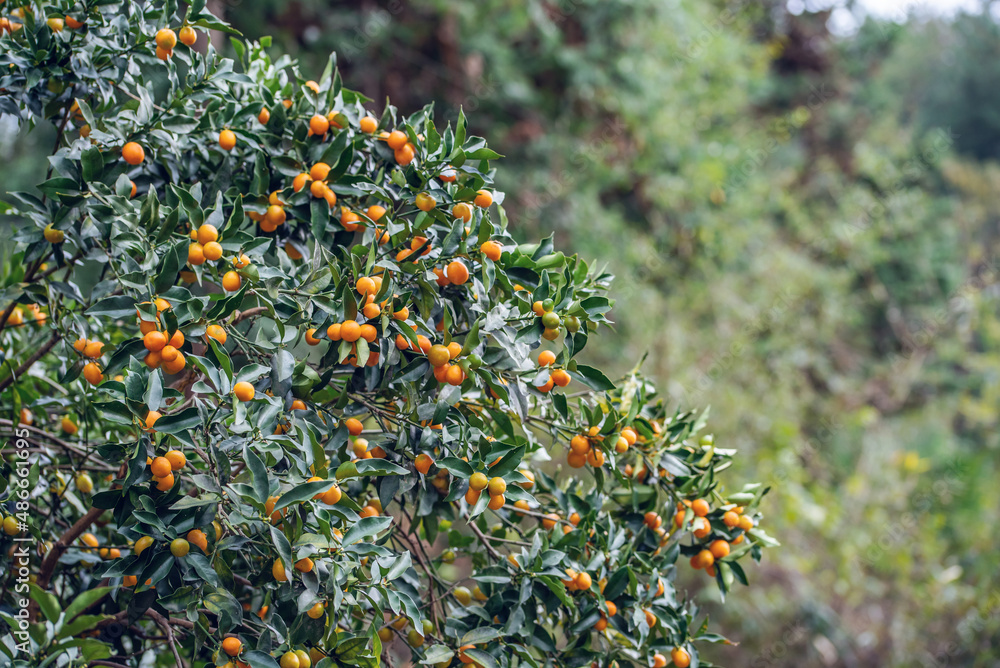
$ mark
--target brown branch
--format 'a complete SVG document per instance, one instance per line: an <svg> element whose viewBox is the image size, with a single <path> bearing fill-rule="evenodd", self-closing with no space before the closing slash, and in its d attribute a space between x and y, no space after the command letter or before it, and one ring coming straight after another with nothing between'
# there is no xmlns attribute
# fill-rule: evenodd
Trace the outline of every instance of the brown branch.
<svg viewBox="0 0 1000 668"><path fill-rule="evenodd" d="M46 354L61 340L62 334L57 332L23 364L14 372L9 376L0 382L0 391L4 390L16 381L15 380L25 374L33 364Z"/></svg>
<svg viewBox="0 0 1000 668"><path fill-rule="evenodd" d="M491 544L475 523L475 522L466 515L467 524L480 541L484 546L489 554L495 559L499 559L502 557Z"/></svg>
<svg viewBox="0 0 1000 668"><path fill-rule="evenodd" d="M173 654L177 668L184 668L185 665L178 652L171 623L180 620L169 620L161 614L150 608L146 610L145 614L159 626L167 637L167 641Z"/></svg>
<svg viewBox="0 0 1000 668"><path fill-rule="evenodd" d="M61 556L72 542L82 534L93 522L97 520L105 509L94 507L74 523L56 542L49 551L41 564L37 578L37 585L44 590L48 587L56 564Z"/></svg>
<svg viewBox="0 0 1000 668"><path fill-rule="evenodd" d="M235 324L264 313L268 312L268 307L254 307L241 312L237 312L231 323Z"/></svg>

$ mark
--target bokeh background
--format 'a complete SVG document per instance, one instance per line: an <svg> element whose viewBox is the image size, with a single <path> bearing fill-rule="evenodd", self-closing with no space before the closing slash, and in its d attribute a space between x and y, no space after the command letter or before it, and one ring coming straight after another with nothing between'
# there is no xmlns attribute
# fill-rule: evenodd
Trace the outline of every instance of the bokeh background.
<svg viewBox="0 0 1000 668"><path fill-rule="evenodd" d="M472 128L501 153L499 180L514 235L526 241L553 233L559 246L607 264L616 279L615 330L592 341L591 361L622 374L640 360L674 404L711 407L716 443L741 450L734 478L758 479L774 487L763 508L768 531L784 543L750 573L752 583L719 606L715 587L693 577L683 582L737 646L707 647L707 659L726 666L997 666L1000 661L1000 493L997 407L1000 399L1000 166L1000 5L952 0L907 13L893 0L807 2L794 0L232 0L213 6L249 38L272 35L275 50L293 54L306 76L319 77L329 51L336 50L346 85L371 97L377 113L388 95L406 114L433 100L442 123L464 109ZM44 129L17 138L0 118L0 179L6 192L42 181L51 138Z"/></svg>

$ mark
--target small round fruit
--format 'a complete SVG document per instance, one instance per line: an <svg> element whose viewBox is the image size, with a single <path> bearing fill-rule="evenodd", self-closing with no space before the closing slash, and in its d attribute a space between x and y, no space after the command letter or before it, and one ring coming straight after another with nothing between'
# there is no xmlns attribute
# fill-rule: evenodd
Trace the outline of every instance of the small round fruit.
<svg viewBox="0 0 1000 668"><path fill-rule="evenodd" d="M393 130L386 140L388 146L395 151L403 148L407 144L408 140L407 134L399 130Z"/></svg>
<svg viewBox="0 0 1000 668"><path fill-rule="evenodd" d="M230 151L236 146L237 140L235 133L228 129L223 129L220 133L218 139L218 143L223 150Z"/></svg>
<svg viewBox="0 0 1000 668"><path fill-rule="evenodd" d="M9 536L15 536L21 532L21 526L13 515L9 515L3 519L3 532Z"/></svg>
<svg viewBox="0 0 1000 668"><path fill-rule="evenodd" d="M156 33L155 42L157 46L165 50L172 50L176 45L177 41L177 37L173 30L167 28L163 28Z"/></svg>
<svg viewBox="0 0 1000 668"><path fill-rule="evenodd" d="M197 32L190 26L183 26L179 32L179 38L180 42L189 47L194 45L197 40Z"/></svg>
<svg viewBox="0 0 1000 668"><path fill-rule="evenodd" d="M217 242L213 241L203 245L202 251L206 260L213 261L219 260L223 254L223 247Z"/></svg>
<svg viewBox="0 0 1000 668"><path fill-rule="evenodd" d="M145 348L151 352L160 352L167 344L167 337L162 331L153 330L144 335L143 342Z"/></svg>
<svg viewBox="0 0 1000 668"><path fill-rule="evenodd" d="M172 473L172 469L170 461L164 457L155 457L150 464L150 470L153 476L160 478L164 478Z"/></svg>
<svg viewBox="0 0 1000 668"><path fill-rule="evenodd" d="M433 460L427 453L422 453L416 456L414 463L416 470L422 474L426 475L433 464Z"/></svg>
<svg viewBox="0 0 1000 668"><path fill-rule="evenodd" d="M82 473L76 477L75 484L78 490L84 494L88 494L93 491L94 484L90 476L86 473Z"/></svg>
<svg viewBox="0 0 1000 668"><path fill-rule="evenodd" d="M222 643L222 649L228 656L233 657L238 656L242 650L242 643L237 637L226 637Z"/></svg>
<svg viewBox="0 0 1000 668"><path fill-rule="evenodd" d="M712 542L709 546L709 550L716 560L721 559L729 555L730 551L730 544L725 540L718 539Z"/></svg>
<svg viewBox="0 0 1000 668"><path fill-rule="evenodd" d="M86 381L92 385L99 385L103 380L103 375L99 366L93 362L89 362L84 367L82 373Z"/></svg>
<svg viewBox="0 0 1000 668"><path fill-rule="evenodd" d="M309 124L310 130L313 134L323 136L329 130L330 124L327 117L317 114L310 119Z"/></svg>
<svg viewBox="0 0 1000 668"><path fill-rule="evenodd" d="M232 390L239 401L247 402L252 400L255 395L255 390L252 384L245 381L241 381L236 383Z"/></svg>
<svg viewBox="0 0 1000 668"><path fill-rule="evenodd" d="M145 156L144 149L137 142L127 142L122 149L122 155L124 160L129 164L134 166L142 163Z"/></svg>
<svg viewBox="0 0 1000 668"><path fill-rule="evenodd" d="M167 452L164 456L170 463L172 471L183 469L187 462L186 457L181 451L175 449ZM149 421L147 416L147 426Z"/></svg>
<svg viewBox="0 0 1000 668"><path fill-rule="evenodd" d="M708 503L705 499L697 499L690 505L695 514L700 517L706 517L710 511L710 507Z"/></svg>
<svg viewBox="0 0 1000 668"><path fill-rule="evenodd" d="M454 260L448 264L445 274L449 281L454 285L461 285L468 281L469 277L469 271L465 264L459 260Z"/></svg>
<svg viewBox="0 0 1000 668"><path fill-rule="evenodd" d="M224 345L228 339L228 335L225 329L221 325L213 324L206 327L206 335L208 338L213 339L220 344Z"/></svg>
<svg viewBox="0 0 1000 668"><path fill-rule="evenodd" d="M63 242L65 235L63 231L55 229L52 224L48 224L43 231L43 235L46 240L53 244L57 244Z"/></svg>
<svg viewBox="0 0 1000 668"><path fill-rule="evenodd" d="M222 281L222 285L225 290L229 292L234 292L240 289L242 283L242 279L236 271L230 270L224 274Z"/></svg>
<svg viewBox="0 0 1000 668"><path fill-rule="evenodd" d="M378 126L378 123L376 119L370 116L366 116L361 119L360 118L359 127L362 132L370 134L375 132Z"/></svg>
<svg viewBox="0 0 1000 668"><path fill-rule="evenodd" d="M465 606L470 604L472 599L472 595L469 589L463 585L455 588L452 592L456 599L461 605Z"/></svg>
<svg viewBox="0 0 1000 668"><path fill-rule="evenodd" d="M671 657L672 661L677 668L688 668L690 665L690 656L683 648L674 648L671 652Z"/></svg>
<svg viewBox="0 0 1000 668"><path fill-rule="evenodd" d="M133 549L136 556L139 556L146 549L153 544L153 538L149 536L141 536L136 542Z"/></svg>
<svg viewBox="0 0 1000 668"><path fill-rule="evenodd" d="M486 475L481 472L474 472L469 480L469 488L476 491L480 491L486 488L489 484L489 480Z"/></svg>
<svg viewBox="0 0 1000 668"><path fill-rule="evenodd" d="M507 486L506 482L500 477L494 477L488 482L489 493L491 496L495 496L503 494L506 492Z"/></svg>
<svg viewBox="0 0 1000 668"><path fill-rule="evenodd" d="M434 197L427 193L419 193L415 199L415 203L418 209L425 212L430 211L435 208L437 203Z"/></svg>
<svg viewBox="0 0 1000 668"><path fill-rule="evenodd" d="M481 208L488 208L493 202L492 194L486 190L479 190L474 200L475 205Z"/></svg>
<svg viewBox="0 0 1000 668"><path fill-rule="evenodd" d="M192 529L186 536L188 542L198 547L203 552L208 552L208 543L206 534L199 529Z"/></svg>
<svg viewBox="0 0 1000 668"><path fill-rule="evenodd" d="M501 258L502 252L502 247L499 243L492 241L486 241L479 247L482 253L493 262L497 262Z"/></svg>
<svg viewBox="0 0 1000 668"><path fill-rule="evenodd" d="M178 558L182 558L188 554L190 549L190 544L186 539L176 538L170 544L170 550L172 555Z"/></svg>

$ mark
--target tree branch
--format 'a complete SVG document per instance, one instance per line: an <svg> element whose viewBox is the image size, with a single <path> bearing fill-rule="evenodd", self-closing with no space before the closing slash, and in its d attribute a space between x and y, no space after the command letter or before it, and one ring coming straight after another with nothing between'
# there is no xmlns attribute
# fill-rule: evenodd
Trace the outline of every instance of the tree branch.
<svg viewBox="0 0 1000 668"><path fill-rule="evenodd" d="M12 374L0 382L0 391L4 390L16 381L15 380L25 374L31 366L52 349L62 338L62 334L57 332L23 364Z"/></svg>
<svg viewBox="0 0 1000 668"><path fill-rule="evenodd" d="M144 613L153 620L163 631L167 637L167 641L173 654L175 661L176 668L184 668L185 664L182 660L178 652L172 628L170 624L176 620L169 620L151 608Z"/></svg>
<svg viewBox="0 0 1000 668"><path fill-rule="evenodd" d="M264 313L268 312L268 308L262 306L260 307L254 307L241 312L237 312L232 321L232 325Z"/></svg>
<svg viewBox="0 0 1000 668"><path fill-rule="evenodd" d="M101 508L93 507L79 519L59 538L46 555L40 567L36 583L41 589L46 589L50 582L56 564L61 556L72 542L82 534L105 511Z"/></svg>

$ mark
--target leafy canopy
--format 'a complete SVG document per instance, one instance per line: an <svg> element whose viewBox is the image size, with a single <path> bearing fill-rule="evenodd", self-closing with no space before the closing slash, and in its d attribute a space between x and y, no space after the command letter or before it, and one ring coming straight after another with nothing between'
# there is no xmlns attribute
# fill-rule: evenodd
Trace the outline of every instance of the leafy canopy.
<svg viewBox="0 0 1000 668"><path fill-rule="evenodd" d="M723 595L747 577L738 561L776 543L759 528L759 484L726 494L717 478L734 456L704 435L705 413L671 411L637 370L616 383L578 359L590 336L608 323L610 276L554 248L550 238L530 245L513 242L490 162L501 157L459 122L440 131L429 106L405 118L391 105L376 119L365 96L343 87L333 57L317 81L305 81L293 60L268 55L269 42L232 41L235 60L195 50L208 29L233 32L196 1L181 18L175 4L113 2L56 6L11 2L0 62L0 105L27 127L51 122L59 133L48 176L35 193L10 193L17 248L5 281L3 408L19 415L16 433L27 444L4 463L5 532L37 540L29 636L20 638L14 617L0 649L19 666L63 657L133 666L153 652L159 665L315 666L375 666L394 654L388 645L398 633L419 663L445 666L636 665L699 665L697 641L719 642L675 583L679 571L693 567L712 577ZM17 555L4 549L4 571L14 577Z"/></svg>

